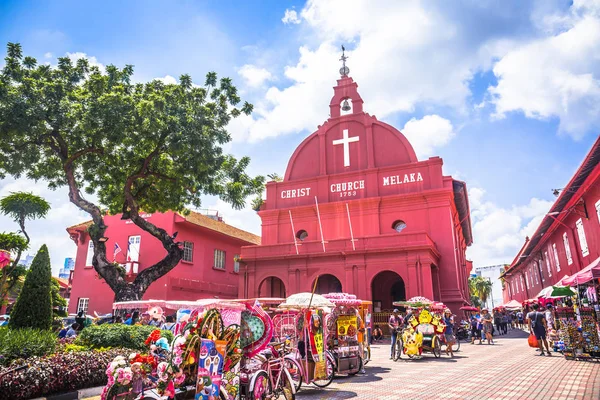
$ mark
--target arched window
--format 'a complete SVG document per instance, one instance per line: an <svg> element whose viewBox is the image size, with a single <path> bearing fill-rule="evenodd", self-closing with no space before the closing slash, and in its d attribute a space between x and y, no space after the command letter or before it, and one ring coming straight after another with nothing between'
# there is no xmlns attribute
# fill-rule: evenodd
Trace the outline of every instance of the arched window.
<svg viewBox="0 0 600 400"><path fill-rule="evenodd" d="M296 235L296 236L299 240L304 241L308 236L307 232L304 230L299 230Z"/></svg>
<svg viewBox="0 0 600 400"><path fill-rule="evenodd" d="M393 223L392 228L393 229L398 233L403 231L407 226L405 222L401 220L398 220Z"/></svg>

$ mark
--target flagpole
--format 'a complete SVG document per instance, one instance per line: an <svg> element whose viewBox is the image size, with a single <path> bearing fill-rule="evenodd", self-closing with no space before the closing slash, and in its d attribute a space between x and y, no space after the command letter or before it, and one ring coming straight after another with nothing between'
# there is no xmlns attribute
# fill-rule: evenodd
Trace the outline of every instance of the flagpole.
<svg viewBox="0 0 600 400"><path fill-rule="evenodd" d="M323 251L326 252L325 247L325 243L323 233L321 220L320 215L319 207L317 197L316 195L315 198L316 208L317 212L319 225L321 235Z"/></svg>
<svg viewBox="0 0 600 400"><path fill-rule="evenodd" d="M288 210L291 224L292 231L295 247L297 256L299 254L298 245L297 243L295 230L293 222L291 210Z"/></svg>
<svg viewBox="0 0 600 400"><path fill-rule="evenodd" d="M346 203L346 207L348 219L350 231L352 247L353 247L353 250L356 250L354 241L353 232L350 215L349 212L349 208L348 203Z"/></svg>

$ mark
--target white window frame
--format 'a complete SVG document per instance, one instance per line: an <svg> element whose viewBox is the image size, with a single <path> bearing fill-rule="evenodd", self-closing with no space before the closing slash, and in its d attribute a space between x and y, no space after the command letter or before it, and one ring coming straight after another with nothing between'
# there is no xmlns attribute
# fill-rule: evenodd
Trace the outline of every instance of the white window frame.
<svg viewBox="0 0 600 400"><path fill-rule="evenodd" d="M182 261L193 263L194 242L184 241L183 244L183 252Z"/></svg>
<svg viewBox="0 0 600 400"><path fill-rule="evenodd" d="M88 243L87 250L85 267L93 267L94 246L94 245L92 240L91 239Z"/></svg>
<svg viewBox="0 0 600 400"><path fill-rule="evenodd" d="M213 268L215 269L222 270L226 270L226 252L223 250L215 249L214 252Z"/></svg>
<svg viewBox="0 0 600 400"><path fill-rule="evenodd" d="M239 255L235 255L234 258L234 273L239 273L240 265L239 260L238 262Z"/></svg>
<svg viewBox="0 0 600 400"><path fill-rule="evenodd" d="M584 257L589 255L589 250L586 237L584 228L582 218L581 218L576 221L576 226L580 244L582 255Z"/></svg>
<svg viewBox="0 0 600 400"><path fill-rule="evenodd" d="M513 281L513 292L518 294L519 292L518 279L517 281Z"/></svg>
<svg viewBox="0 0 600 400"><path fill-rule="evenodd" d="M127 260L129 262L139 262L139 260L141 249L141 235L133 235L128 237Z"/></svg>
<svg viewBox="0 0 600 400"><path fill-rule="evenodd" d="M511 292L511 284L509 281L507 287L507 293L508 291L509 298L512 297Z"/></svg>
<svg viewBox="0 0 600 400"><path fill-rule="evenodd" d="M537 261L536 261L533 263L534 271L532 271L532 272L535 277L535 283L536 285L539 284L539 268L542 266L538 263L542 263Z"/></svg>
<svg viewBox="0 0 600 400"><path fill-rule="evenodd" d="M529 281L529 272L527 271L525 271L525 278L526 288L528 289L530 288Z"/></svg>
<svg viewBox="0 0 600 400"><path fill-rule="evenodd" d="M521 287L521 291L523 292L525 291L524 286L524 282L523 275L520 275Z"/></svg>
<svg viewBox="0 0 600 400"><path fill-rule="evenodd" d="M569 265L571 265L573 262L570 246L568 239L568 234L565 232L564 231L563 237L563 241L565 249L566 256L568 264Z"/></svg>
<svg viewBox="0 0 600 400"><path fill-rule="evenodd" d="M556 245L557 244L553 243L552 246L554 257L556 267L556 271L559 272L560 270L560 263Z"/></svg>
<svg viewBox="0 0 600 400"><path fill-rule="evenodd" d="M545 251L544 253L546 265L547 266L548 276L551 277L552 275L552 271L551 264L550 260L548 256L548 251Z"/></svg>
<svg viewBox="0 0 600 400"><path fill-rule="evenodd" d="M595 208L597 213L598 221L600 224L600 198L595 204Z"/></svg>
<svg viewBox="0 0 600 400"><path fill-rule="evenodd" d="M77 313L84 311L84 314L88 314L87 313L89 306L89 298L79 298L78 301L77 309Z"/></svg>

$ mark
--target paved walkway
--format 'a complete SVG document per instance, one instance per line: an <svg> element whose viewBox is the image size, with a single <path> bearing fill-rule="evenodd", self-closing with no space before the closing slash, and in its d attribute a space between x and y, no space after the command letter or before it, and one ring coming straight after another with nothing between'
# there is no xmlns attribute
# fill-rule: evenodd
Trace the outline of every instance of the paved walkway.
<svg viewBox="0 0 600 400"><path fill-rule="evenodd" d="M370 399L377 400L424 400L451 399L478 400L489 399L550 400L600 399L600 362L569 361L557 353L551 357L541 357L527 345L527 334L521 331L512 331L506 336L497 337L495 345L472 345L462 342L460 350L453 359L443 356L439 360L429 353L421 360L400 360L396 362L389 360L389 344L372 346L373 359L366 367L366 374L352 377L338 377L327 389L319 389L312 386L304 386L296 396L298 400Z"/></svg>
<svg viewBox="0 0 600 400"><path fill-rule="evenodd" d="M512 331L506 336L496 337L496 345L472 345L462 342L460 350L452 360L444 355L439 359L428 353L422 360L400 360L396 362L389 360L389 345L372 346L373 359L367 366L365 376L339 377L327 389L318 389L313 386L303 387L297 395L298 400L327 399L374 399L378 400L489 399L518 399L522 400L553 399L600 399L600 362L568 361L558 354L542 357L533 349L529 348L526 340L527 334L521 331Z"/></svg>

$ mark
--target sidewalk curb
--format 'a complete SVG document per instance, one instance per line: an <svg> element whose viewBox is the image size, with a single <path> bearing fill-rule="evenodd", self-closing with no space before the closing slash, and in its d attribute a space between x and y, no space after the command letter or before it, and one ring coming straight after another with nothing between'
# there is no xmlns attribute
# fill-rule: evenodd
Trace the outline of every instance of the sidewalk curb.
<svg viewBox="0 0 600 400"><path fill-rule="evenodd" d="M33 400L75 400L84 399L89 397L100 396L105 386L98 386L100 387L95 387L83 389L78 390L61 394L52 395L45 397L41 397Z"/></svg>

